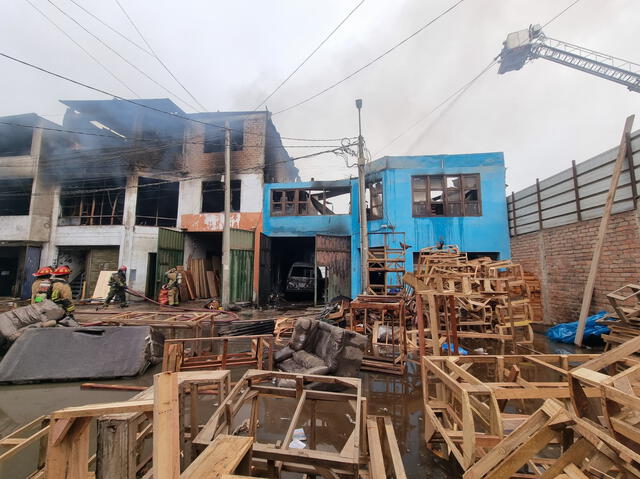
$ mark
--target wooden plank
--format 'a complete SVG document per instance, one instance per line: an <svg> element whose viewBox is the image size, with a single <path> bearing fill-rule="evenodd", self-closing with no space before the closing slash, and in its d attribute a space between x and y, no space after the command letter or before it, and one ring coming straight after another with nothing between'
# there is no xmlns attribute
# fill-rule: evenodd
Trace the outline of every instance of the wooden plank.
<svg viewBox="0 0 640 479"><path fill-rule="evenodd" d="M394 429L391 420L390 416L384 416L384 424L387 442L388 442L392 463L392 467L396 479L407 479L402 459Z"/></svg>
<svg viewBox="0 0 640 479"><path fill-rule="evenodd" d="M253 444L253 438L241 436L219 435L214 440L185 470L180 477L180 479L215 479L220 478L224 475L234 473L236 469L250 452Z"/></svg>
<svg viewBox="0 0 640 479"><path fill-rule="evenodd" d="M107 296L109 291L109 287L108 283L110 278L113 273L116 273L116 271L100 271L91 299L103 299Z"/></svg>
<svg viewBox="0 0 640 479"><path fill-rule="evenodd" d="M377 422L375 416L369 416L366 420L368 444L369 450L369 473L371 479L386 479L385 464L384 466L382 447Z"/></svg>
<svg viewBox="0 0 640 479"><path fill-rule="evenodd" d="M598 269L606 232L614 201L622 168L623 162L626 156L627 142L627 136L631 131L635 115L631 115L626 119L613 173L611 179L611 183L599 228L589 273L584 292L576 335L574 342L577 346L582 346L584 331L590 307Z"/></svg>
<svg viewBox="0 0 640 479"><path fill-rule="evenodd" d="M66 418L94 417L106 414L133 413L134 412L147 412L152 411L154 407L153 400L140 400L136 401L130 401L106 403L100 403L66 408L55 411L51 414L51 418L59 419Z"/></svg>
<svg viewBox="0 0 640 479"><path fill-rule="evenodd" d="M580 438L555 461L542 475L539 479L553 479L562 472L565 466L573 463L577 464L581 463L584 458L594 450L594 446L589 441L584 438Z"/></svg>
<svg viewBox="0 0 640 479"><path fill-rule="evenodd" d="M178 391L178 376L174 373L167 372L154 375L153 442L153 479L176 479L180 477L180 445Z"/></svg>

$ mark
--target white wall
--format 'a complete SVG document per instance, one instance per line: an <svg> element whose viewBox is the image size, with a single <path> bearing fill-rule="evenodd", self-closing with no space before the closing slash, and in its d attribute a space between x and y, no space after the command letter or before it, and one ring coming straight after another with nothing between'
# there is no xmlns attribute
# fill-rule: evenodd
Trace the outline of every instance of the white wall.
<svg viewBox="0 0 640 479"><path fill-rule="evenodd" d="M183 214L196 214L201 213L202 201L202 179L193 179L180 182L179 191L178 213L177 226L181 228L181 218Z"/></svg>
<svg viewBox="0 0 640 479"><path fill-rule="evenodd" d="M241 212L262 212L263 196L263 173L257 174L239 174L233 177L242 181L241 186Z"/></svg>
<svg viewBox="0 0 640 479"><path fill-rule="evenodd" d="M135 280L129 282L129 286L133 289L144 292L146 287L148 260L148 253L157 252L158 232L158 227L138 226L134 226L132 248L129 256L130 258L129 264L125 263L129 270L128 278L131 278L131 272L135 271Z"/></svg>
<svg viewBox="0 0 640 479"><path fill-rule="evenodd" d="M119 225L115 226L107 225L102 225L98 226L57 226L53 242L57 246L121 246L124 236L124 226Z"/></svg>
<svg viewBox="0 0 640 479"><path fill-rule="evenodd" d="M31 222L30 216L0 216L0 241L23 241L28 239Z"/></svg>

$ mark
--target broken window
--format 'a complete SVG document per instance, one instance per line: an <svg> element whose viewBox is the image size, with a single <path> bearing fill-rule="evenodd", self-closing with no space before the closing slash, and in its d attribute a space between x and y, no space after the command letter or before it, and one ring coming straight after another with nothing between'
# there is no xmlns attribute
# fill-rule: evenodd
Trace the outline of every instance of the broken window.
<svg viewBox="0 0 640 479"><path fill-rule="evenodd" d="M225 148L225 129L223 125L217 126L205 126L205 132L204 153L209 153L224 152ZM244 120L229 121L229 127L231 130L231 151L239 151L243 149L244 135Z"/></svg>
<svg viewBox="0 0 640 479"><path fill-rule="evenodd" d="M213 213L224 212L224 182L220 181L204 181L202 185L202 213ZM241 184L241 180L231 180L231 212L240 212Z"/></svg>
<svg viewBox="0 0 640 479"><path fill-rule="evenodd" d="M412 177L412 193L413 217L428 216L447 216L451 217L472 216L481 216L480 189L480 174L471 174L469 175L442 175L416 176Z"/></svg>
<svg viewBox="0 0 640 479"><path fill-rule="evenodd" d="M139 177L138 184L136 208L136 225L147 226L175 227L177 218L179 190L179 182L169 182L157 179Z"/></svg>
<svg viewBox="0 0 640 479"><path fill-rule="evenodd" d="M383 219L383 194L382 181L379 180L366 184L366 191L365 191L367 207L367 219L370 220Z"/></svg>
<svg viewBox="0 0 640 479"><path fill-rule="evenodd" d="M111 178L110 179L73 181L62 185L60 195L60 201L61 209L58 224L62 226L69 225L121 225L123 219L126 178Z"/></svg>
<svg viewBox="0 0 640 479"><path fill-rule="evenodd" d="M32 138L33 132L31 128L28 128L2 125L0 132L0 156L17 156L30 155L31 153Z"/></svg>
<svg viewBox="0 0 640 479"><path fill-rule="evenodd" d="M22 179L0 180L0 216L29 215L33 179L28 179Z"/></svg>
<svg viewBox="0 0 640 479"><path fill-rule="evenodd" d="M271 190L271 216L307 216L349 214L351 200L350 187L340 187L321 189L303 189Z"/></svg>

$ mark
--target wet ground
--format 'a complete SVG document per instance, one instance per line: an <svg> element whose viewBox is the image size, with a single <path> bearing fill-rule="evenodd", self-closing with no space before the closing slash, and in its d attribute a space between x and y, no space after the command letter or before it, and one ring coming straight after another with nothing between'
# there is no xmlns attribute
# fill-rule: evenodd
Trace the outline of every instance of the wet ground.
<svg viewBox="0 0 640 479"><path fill-rule="evenodd" d="M459 478L461 474L455 462L445 461L433 455L426 447L422 439L423 425L422 401L419 374L414 363L408 363L407 374L402 377L392 375L361 372L360 376L363 382L363 391L368 400L368 414L391 415L408 478ZM67 383L0 386L0 437L5 435L25 423L59 408L92 403L125 400L135 395L136 391L92 390L80 389L81 381ZM0 478L24 478L34 462L35 449L8 461L4 468L0 467ZM569 353L578 352L574 346L551 343L542 334L536 334L532 349L544 353ZM281 421L284 425L292 412L291 408L282 405L270 407L267 412L270 418L262 417L263 424ZM99 381L105 383L150 386L153 382L153 376L160 368L156 367L138 378ZM233 370L232 379L236 380L243 373L242 369ZM499 353L486 343L484 348L491 354ZM519 354L528 354L532 351L518 350ZM269 312L257 314L261 317Z"/></svg>

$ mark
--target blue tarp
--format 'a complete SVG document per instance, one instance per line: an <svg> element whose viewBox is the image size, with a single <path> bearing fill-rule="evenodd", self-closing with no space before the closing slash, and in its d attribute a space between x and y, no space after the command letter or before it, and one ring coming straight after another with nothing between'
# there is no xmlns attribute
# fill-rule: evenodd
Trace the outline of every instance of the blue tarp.
<svg viewBox="0 0 640 479"><path fill-rule="evenodd" d="M457 354L462 355L468 355L469 353L467 350L460 346L458 346L457 349ZM449 348L449 343L443 343L441 347L443 351L447 351ZM453 344L452 343L451 347L452 351L454 348Z"/></svg>
<svg viewBox="0 0 640 479"><path fill-rule="evenodd" d="M547 331L546 336L553 341L568 344L574 343L577 329L578 321L567 323L562 323L552 327ZM591 337L598 337L609 332L609 327L597 324L596 323L597 320L604 318L607 314L605 311L601 311L587 318L584 333L583 340L586 340Z"/></svg>

